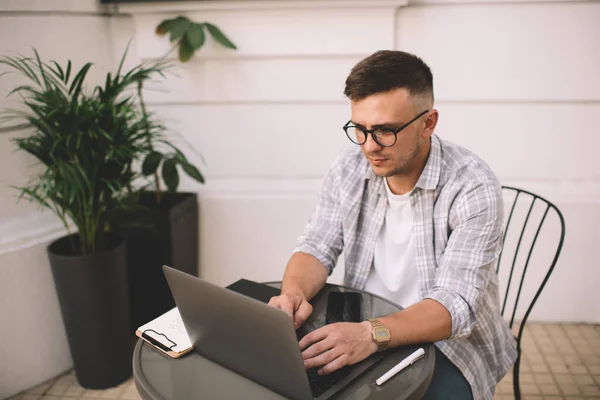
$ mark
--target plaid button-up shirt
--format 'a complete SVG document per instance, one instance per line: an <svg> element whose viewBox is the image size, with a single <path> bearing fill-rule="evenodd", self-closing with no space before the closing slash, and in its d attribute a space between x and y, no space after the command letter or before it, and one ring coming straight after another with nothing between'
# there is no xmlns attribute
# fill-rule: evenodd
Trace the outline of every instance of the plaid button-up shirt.
<svg viewBox="0 0 600 400"><path fill-rule="evenodd" d="M498 279L495 269L502 242L503 224L503 203L501 186L490 168L478 157L464 148L433 135L427 163L410 197L413 215L413 228L417 249L416 264L420 297L433 299L441 304L449 311L452 321L451 338L434 343L461 371L471 386L474 399L492 399L496 383L506 374L516 359L516 345L511 332L499 313ZM314 255L331 274L339 255L344 249L345 267L344 285L359 289L364 289L373 261L375 244L385 216L387 203L383 178L376 176L358 146L347 150L338 158L324 178L314 213L309 220L295 250Z"/></svg>

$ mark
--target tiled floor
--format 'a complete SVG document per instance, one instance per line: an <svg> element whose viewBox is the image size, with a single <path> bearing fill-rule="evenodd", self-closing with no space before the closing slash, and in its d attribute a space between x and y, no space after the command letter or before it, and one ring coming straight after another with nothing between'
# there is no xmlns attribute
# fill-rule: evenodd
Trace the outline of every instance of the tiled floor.
<svg viewBox="0 0 600 400"><path fill-rule="evenodd" d="M521 392L525 400L568 399L600 399L600 325L564 324L527 324L522 344L524 352L521 364ZM103 391L86 390L79 386L73 372L71 371L9 400L34 400L45 399L49 400L98 399L140 399L132 380L128 381L118 387ZM514 399L512 384L512 370L497 386L495 399L500 400Z"/></svg>
<svg viewBox="0 0 600 400"><path fill-rule="evenodd" d="M564 324L527 324L522 341L523 355L521 363L520 380L521 394L525 400L560 399L600 399L600 325ZM512 384L512 370L497 386L495 399L502 400L514 399Z"/></svg>

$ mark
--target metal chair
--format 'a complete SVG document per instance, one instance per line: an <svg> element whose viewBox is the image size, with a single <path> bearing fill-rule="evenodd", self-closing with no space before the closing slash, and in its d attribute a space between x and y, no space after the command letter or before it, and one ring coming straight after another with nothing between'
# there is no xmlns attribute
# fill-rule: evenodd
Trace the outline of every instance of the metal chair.
<svg viewBox="0 0 600 400"><path fill-rule="evenodd" d="M554 204L535 194L524 190L508 186L502 186L504 196L510 196L514 196L505 227L501 254L498 260L497 273L502 272L501 267L502 256L510 263L510 270L502 307L502 315L507 316L512 311L509 326L512 331L525 278L534 249L543 226L549 227L547 217L549 213L557 216L560 227L557 245L552 247L550 253L555 250L552 262L536 263L534 272L541 275L542 281L526 309L515 338L517 343L518 356L513 368L513 384L515 399L520 400L519 374L521 357L521 342L524 329L527 319L537 300L545 286L555 266L563 245L565 233L565 223L561 212ZM518 237L513 254L505 248L510 230L510 237ZM507 308L507 302L515 284L519 284L513 306ZM516 208L523 209L522 216L514 216ZM505 197L505 213L509 208ZM528 253L523 263L524 253ZM515 269L516 265L523 267ZM509 261L512 254L512 263Z"/></svg>

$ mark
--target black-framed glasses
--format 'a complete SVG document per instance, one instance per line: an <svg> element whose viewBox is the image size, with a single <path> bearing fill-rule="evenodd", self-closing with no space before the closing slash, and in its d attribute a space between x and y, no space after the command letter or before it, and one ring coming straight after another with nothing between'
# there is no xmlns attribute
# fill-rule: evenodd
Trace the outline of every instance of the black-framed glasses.
<svg viewBox="0 0 600 400"><path fill-rule="evenodd" d="M370 133L374 141L381 146L386 147L392 147L396 142L397 138L397 134L419 118L429 112L429 110L425 110L407 123L396 129L388 127L380 127L369 130L353 125L348 121L343 128L348 138L354 143L358 145L362 145L366 142L368 134Z"/></svg>

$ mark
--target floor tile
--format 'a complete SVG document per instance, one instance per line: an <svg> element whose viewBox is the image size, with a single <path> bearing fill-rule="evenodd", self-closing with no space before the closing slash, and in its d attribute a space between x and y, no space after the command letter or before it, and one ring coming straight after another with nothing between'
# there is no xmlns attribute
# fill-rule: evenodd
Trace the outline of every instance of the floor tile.
<svg viewBox="0 0 600 400"><path fill-rule="evenodd" d="M574 379L577 384L582 386L585 385L594 385L595 383L591 376L587 375L582 375L578 376L574 376Z"/></svg>
<svg viewBox="0 0 600 400"><path fill-rule="evenodd" d="M584 396L600 396L600 390L597 385L588 385L584 386L581 386L581 390L582 390Z"/></svg>
<svg viewBox="0 0 600 400"><path fill-rule="evenodd" d="M69 387L63 395L64 397L73 398L73 397L78 398L82 396L85 391L86 390L78 385L74 385Z"/></svg>
<svg viewBox="0 0 600 400"><path fill-rule="evenodd" d="M581 391L579 387L577 385L571 384L559 384L560 389L563 395L567 395L571 396L576 395L581 395Z"/></svg>
<svg viewBox="0 0 600 400"><path fill-rule="evenodd" d="M574 384L576 383L572 375L568 374L555 374L554 376L559 385L562 383L567 384Z"/></svg>
<svg viewBox="0 0 600 400"><path fill-rule="evenodd" d="M589 371L588 370L585 366L581 365L573 365L569 367L569 369L570 373L576 375L589 375Z"/></svg>
<svg viewBox="0 0 600 400"><path fill-rule="evenodd" d="M549 374L535 374L534 377L535 380L538 384L553 383L555 382L554 379L553 375Z"/></svg>
<svg viewBox="0 0 600 400"><path fill-rule="evenodd" d="M524 394L538 394L540 393L537 385L532 383L524 383L520 385L521 393Z"/></svg>
<svg viewBox="0 0 600 400"><path fill-rule="evenodd" d="M540 385L539 384L540 391L542 394L547 395L560 395L561 393L558 387L554 384L545 383Z"/></svg>
<svg viewBox="0 0 600 400"><path fill-rule="evenodd" d="M588 368L591 374L594 375L600 375L600 365L589 365Z"/></svg>
<svg viewBox="0 0 600 400"><path fill-rule="evenodd" d="M37 386L27 391L27 393L32 394L37 394L42 395L50 388L52 384L50 383L44 383L42 384Z"/></svg>
<svg viewBox="0 0 600 400"><path fill-rule="evenodd" d="M549 370L545 362L540 362L538 363L531 363L530 366L532 372L537 373L547 373L550 371Z"/></svg>
<svg viewBox="0 0 600 400"><path fill-rule="evenodd" d="M45 396L49 395L54 396L61 396L65 393L68 388L68 385L54 384L53 386L46 391Z"/></svg>
<svg viewBox="0 0 600 400"><path fill-rule="evenodd" d="M600 365L600 355L582 355L582 360L584 364L589 365Z"/></svg>
<svg viewBox="0 0 600 400"><path fill-rule="evenodd" d="M499 383L496 388L496 393L501 394L511 394L513 393L513 389L511 384L507 384L503 382Z"/></svg>
<svg viewBox="0 0 600 400"><path fill-rule="evenodd" d="M519 381L523 383L531 383L535 382L534 377L534 375L526 373L522 373L521 375L520 373Z"/></svg>

